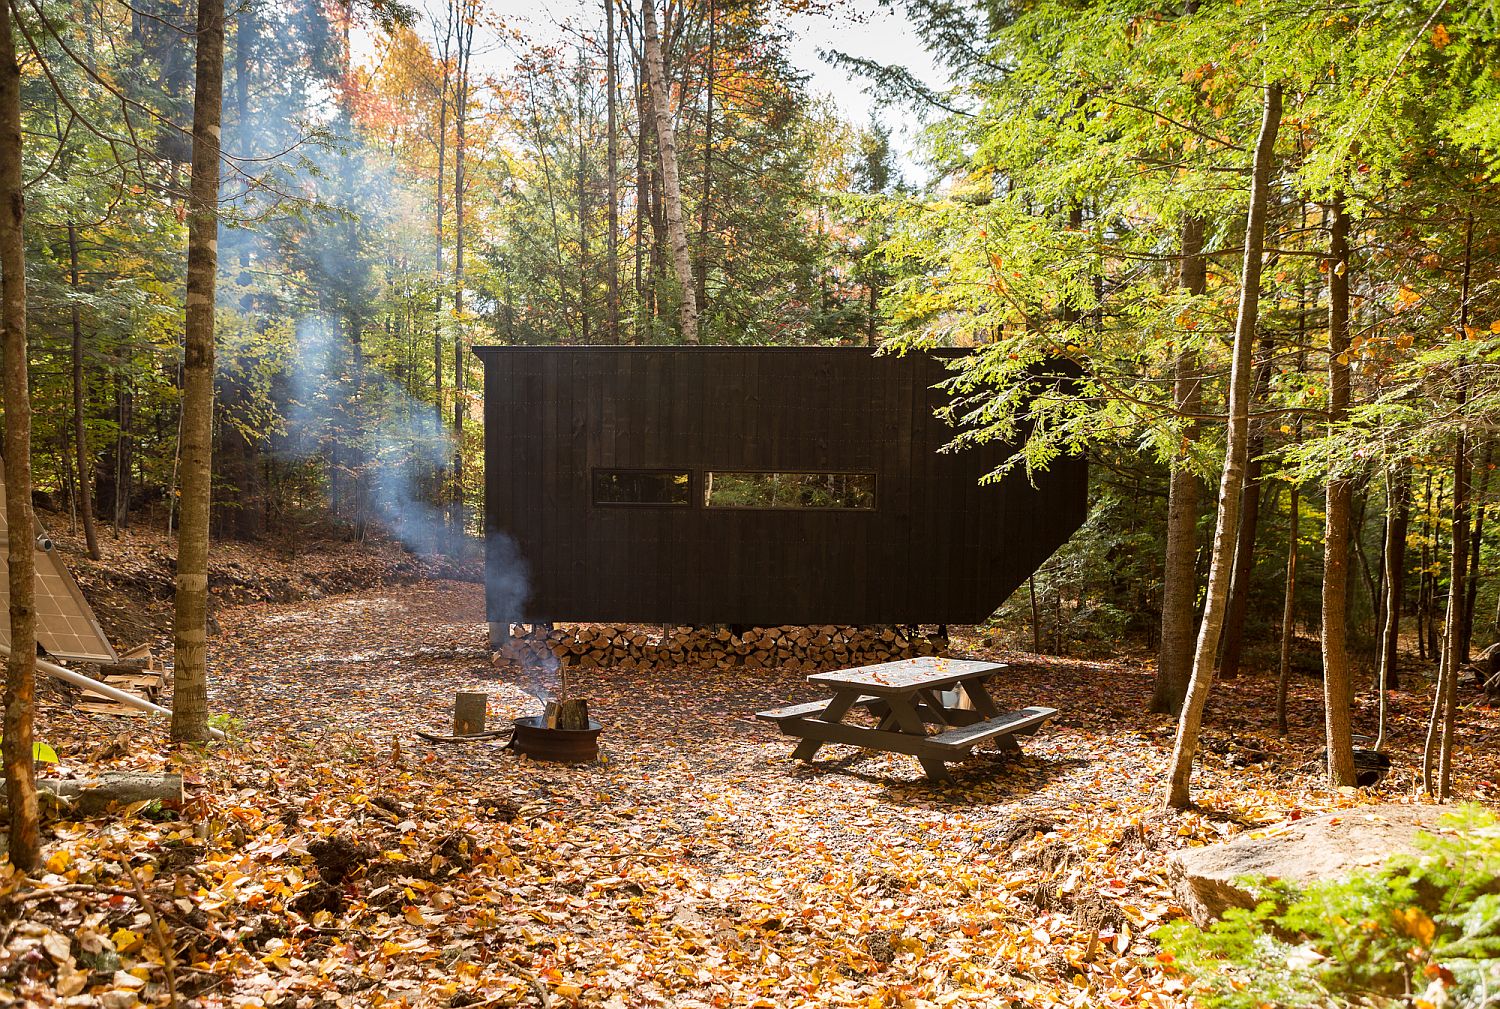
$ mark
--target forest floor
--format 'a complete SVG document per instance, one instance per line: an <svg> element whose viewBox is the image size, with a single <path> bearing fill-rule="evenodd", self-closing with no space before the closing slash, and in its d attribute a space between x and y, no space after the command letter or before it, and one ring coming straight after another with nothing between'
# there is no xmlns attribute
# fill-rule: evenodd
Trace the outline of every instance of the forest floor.
<svg viewBox="0 0 1500 1009"><path fill-rule="evenodd" d="M570 767L530 762L490 743L426 744L413 730L448 731L455 690L489 690L494 725L538 705L487 660L482 586L434 579L285 602L223 604L211 648L212 707L235 718L232 741L203 750L169 751L159 722L78 715L61 689L46 689L37 733L62 755L57 774L82 776L104 768L181 769L189 785L186 807L51 824L40 877L0 884L0 993L38 1005L168 1005L171 981L187 1005L280 1007L537 1005L946 1007L1183 1005L1184 980L1158 958L1148 931L1177 913L1164 874L1167 853L1303 813L1375 801L1413 801L1429 689L1392 693L1393 773L1373 790L1330 791L1322 785L1319 683L1296 682L1289 738L1274 733L1271 682L1254 676L1216 685L1195 783L1197 811L1166 814L1157 805L1175 723L1144 713L1152 671L1139 661L1086 662L976 649L976 636L955 634L956 649L1012 663L991 687L1002 705L1050 704L1062 712L1012 761L982 750L945 787L926 783L912 759L829 746L812 767L790 760L790 740L752 718L762 708L818 696L799 672L587 670L577 684L605 728L599 765ZM1460 714L1459 795L1491 801L1500 789L1500 714L1468 704ZM1362 696L1355 723L1372 725L1372 702Z"/></svg>

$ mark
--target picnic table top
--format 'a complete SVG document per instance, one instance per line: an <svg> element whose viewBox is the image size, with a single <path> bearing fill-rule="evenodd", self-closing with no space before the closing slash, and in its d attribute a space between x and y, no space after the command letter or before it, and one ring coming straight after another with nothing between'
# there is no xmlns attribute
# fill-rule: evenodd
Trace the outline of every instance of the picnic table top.
<svg viewBox="0 0 1500 1009"><path fill-rule="evenodd" d="M885 696L907 694L920 689L946 687L964 681L988 676L1006 667L999 663L928 656L847 669L816 673L808 676L809 682Z"/></svg>

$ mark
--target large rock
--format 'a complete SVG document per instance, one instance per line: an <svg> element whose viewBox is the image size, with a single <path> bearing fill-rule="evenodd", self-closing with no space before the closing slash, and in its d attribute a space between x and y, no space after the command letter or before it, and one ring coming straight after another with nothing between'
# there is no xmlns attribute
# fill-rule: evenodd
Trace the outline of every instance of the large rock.
<svg viewBox="0 0 1500 1009"><path fill-rule="evenodd" d="M1357 869L1378 866L1395 854L1415 852L1414 836L1421 830L1432 830L1446 809L1434 806L1384 804L1354 808L1252 831L1230 842L1175 852L1169 859L1169 879L1180 904L1196 924L1204 927L1230 907L1252 908L1255 902L1249 891L1237 881L1248 875L1305 883L1345 877Z"/></svg>

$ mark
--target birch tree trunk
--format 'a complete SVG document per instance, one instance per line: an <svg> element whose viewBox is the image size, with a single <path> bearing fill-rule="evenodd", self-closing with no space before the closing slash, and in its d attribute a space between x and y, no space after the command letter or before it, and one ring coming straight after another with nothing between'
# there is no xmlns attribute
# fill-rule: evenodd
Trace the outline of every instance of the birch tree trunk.
<svg viewBox="0 0 1500 1009"><path fill-rule="evenodd" d="M693 345L699 344L698 318L693 271L685 229L675 137L670 112L670 102L665 79L664 62L654 6L655 0L643 0L644 38L646 59L663 182L664 207L669 241L680 293L679 316L683 342Z"/></svg>
<svg viewBox="0 0 1500 1009"><path fill-rule="evenodd" d="M1191 803L1190 779L1203 714L1209 694L1231 576L1248 449L1250 388L1253 382L1252 349L1257 329L1265 231L1275 145L1282 114L1282 91L1279 82L1267 85L1263 117L1255 147L1245 235L1242 289L1237 313L1228 397L1226 453L1221 481L1205 608L1196 645L1192 672L1180 718L1171 765L1166 803L1173 808L1187 808Z"/></svg>
<svg viewBox="0 0 1500 1009"><path fill-rule="evenodd" d="M15 50L10 11L0 11L0 209L0 338L3 342L4 482L8 527L17 533L9 537L7 552L11 652L7 658L2 743L7 802L10 810L9 857L13 866L28 872L37 866L40 848L38 806L32 750L35 695L36 624L31 459L31 411L28 376L21 120L21 76Z"/></svg>
<svg viewBox="0 0 1500 1009"><path fill-rule="evenodd" d="M181 496L174 609L174 694L171 740L192 741L209 739L206 656L212 433L215 357L215 292L217 265L218 197L224 39L224 0L198 0L197 37L192 157L188 212L188 249L181 436Z"/></svg>
<svg viewBox="0 0 1500 1009"><path fill-rule="evenodd" d="M1321 632L1328 778L1332 786L1353 786L1356 780L1350 719L1350 667L1347 643L1347 613L1350 521L1352 502L1352 485L1347 475L1331 473L1325 491L1325 534ZM1329 407L1328 420L1330 437L1347 417L1350 398L1349 338L1349 220L1341 194L1335 193L1331 202L1329 281Z"/></svg>
<svg viewBox="0 0 1500 1009"><path fill-rule="evenodd" d="M1168 497L1167 538L1164 565L1161 632L1157 671L1149 711L1179 715L1191 675L1194 613L1196 602L1196 530L1200 481L1183 460L1178 460L1171 470ZM1206 289L1206 261L1203 257L1204 221L1191 215L1183 222L1179 285L1188 293L1201 296ZM1174 405L1179 415L1194 416L1201 408L1201 381L1192 352L1183 350L1176 357L1174 381ZM1196 435L1198 424L1189 421L1184 441L1189 441Z"/></svg>

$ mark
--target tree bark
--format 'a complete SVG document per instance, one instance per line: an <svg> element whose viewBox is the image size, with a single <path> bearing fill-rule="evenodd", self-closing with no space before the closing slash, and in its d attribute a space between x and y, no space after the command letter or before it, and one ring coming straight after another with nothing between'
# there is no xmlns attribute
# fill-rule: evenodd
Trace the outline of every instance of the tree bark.
<svg viewBox="0 0 1500 1009"><path fill-rule="evenodd" d="M215 355L215 309L220 141L225 22L223 0L198 0L192 160L188 212L188 248L181 435L181 494L174 610L174 697L171 736L174 742L210 739L208 721L206 651L208 603L208 566Z"/></svg>
<svg viewBox="0 0 1500 1009"><path fill-rule="evenodd" d="M1197 433L1198 423L1188 419L1180 458L1175 459L1170 473L1166 548L1164 562L1161 628L1157 671L1149 711L1179 715L1191 675L1196 587L1196 530L1200 481L1187 464L1185 450ZM1179 285L1189 294L1200 296L1206 291L1206 261L1203 255L1204 221L1191 215L1183 221ZM1191 418L1201 410L1201 381L1192 351L1180 350L1175 361L1174 406L1179 415Z"/></svg>
<svg viewBox="0 0 1500 1009"><path fill-rule="evenodd" d="M1257 329L1265 231L1275 145L1282 114L1282 89L1278 82L1266 86L1264 111L1254 153L1245 235L1241 294L1238 307L1229 384L1225 462L1221 480L1206 603L1195 649L1193 669L1181 714L1171 764L1166 802L1176 809L1191 805L1191 772L1203 716L1212 682L1214 663L1227 600L1248 450L1250 390L1253 383L1252 348Z"/></svg>
<svg viewBox="0 0 1500 1009"><path fill-rule="evenodd" d="M1325 538L1322 595L1322 650L1328 778L1332 786L1353 786L1356 780L1350 720L1350 668L1347 645L1347 612L1350 520L1353 488L1347 475L1331 473L1325 492ZM1347 355L1349 343L1349 220L1341 193L1335 193L1331 203L1329 274L1329 364L1329 437L1337 437L1337 430L1347 417L1350 395L1350 372Z"/></svg>
<svg viewBox="0 0 1500 1009"><path fill-rule="evenodd" d="M77 231L75 222L70 219L66 225L69 252L70 284L74 298L70 306L70 318L72 334L71 358L73 394L74 443L77 474L77 497L88 554L92 560L101 560L93 507L93 468L88 444L86 418L86 392L80 307L77 300L81 293Z"/></svg>
<svg viewBox="0 0 1500 1009"><path fill-rule="evenodd" d="M0 209L0 338L3 342L4 482L8 528L13 531L7 546L10 640L4 696L3 737L0 746L6 780L6 797L10 809L9 856L12 865L26 872L35 869L39 861L40 833L33 753L33 725L35 702L36 627L31 455L31 410L28 372L21 117L21 76L16 54L10 11L0 11Z"/></svg>
<svg viewBox="0 0 1500 1009"><path fill-rule="evenodd" d="M690 255L685 230L675 136L671 119L669 94L666 87L663 57L653 0L642 0L646 62L655 120L658 152L662 173L665 216L672 257L680 291L679 318L683 342L695 346L698 342L698 314Z"/></svg>

